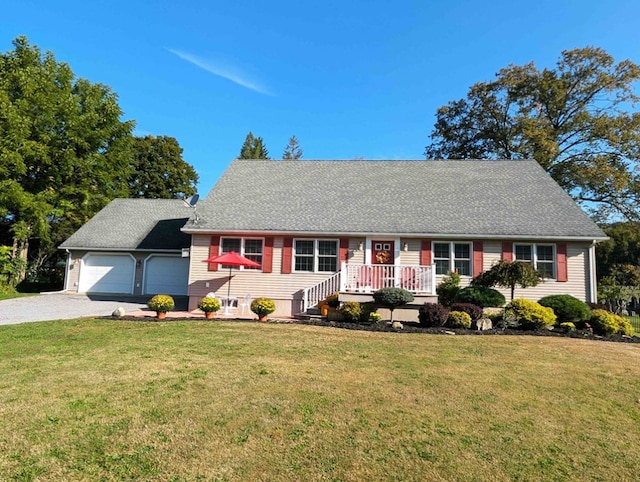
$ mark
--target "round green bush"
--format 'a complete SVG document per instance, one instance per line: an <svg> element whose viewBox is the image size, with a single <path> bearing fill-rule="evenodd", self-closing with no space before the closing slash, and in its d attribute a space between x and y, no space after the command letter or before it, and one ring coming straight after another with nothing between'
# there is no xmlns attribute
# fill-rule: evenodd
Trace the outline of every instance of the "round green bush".
<svg viewBox="0 0 640 482"><path fill-rule="evenodd" d="M266 298L257 298L251 302L250 308L252 312L259 316L265 316L270 314L274 312L276 308L275 303L273 300Z"/></svg>
<svg viewBox="0 0 640 482"><path fill-rule="evenodd" d="M149 309L155 311L159 313L165 313L174 309L175 308L175 304L174 300L170 295L159 294L152 297L147 303Z"/></svg>
<svg viewBox="0 0 640 482"><path fill-rule="evenodd" d="M457 292L454 299L455 302L464 303L470 303L484 308L489 307L502 307L506 302L504 295L495 289L489 287L479 286L470 286L464 288Z"/></svg>
<svg viewBox="0 0 640 482"><path fill-rule="evenodd" d="M221 304L219 300L213 297L206 297L201 299L198 304L198 308L205 313L210 312L216 312L220 310Z"/></svg>
<svg viewBox="0 0 640 482"><path fill-rule="evenodd" d="M405 289L392 287L390 288L383 288L373 293L373 298L376 304L392 310L413 301L414 297L412 293Z"/></svg>
<svg viewBox="0 0 640 482"><path fill-rule="evenodd" d="M467 329L471 327L471 317L468 313L461 311L450 311L448 317L446 326L453 328L467 328Z"/></svg>
<svg viewBox="0 0 640 482"><path fill-rule="evenodd" d="M418 317L421 325L429 327L444 326L447 320L450 310L444 306L438 303L430 303L426 302L419 309Z"/></svg>
<svg viewBox="0 0 640 482"><path fill-rule="evenodd" d="M536 302L525 299L515 299L506 305L504 319L516 324L519 328L530 330L536 330L545 328L552 325L556 322L556 316L551 308L545 307Z"/></svg>
<svg viewBox="0 0 640 482"><path fill-rule="evenodd" d="M441 282L436 286L436 293L438 297L438 302L445 307L449 307L454 301L457 294L460 290L459 283L460 285L460 275L456 272L449 272L448 275L443 277Z"/></svg>
<svg viewBox="0 0 640 482"><path fill-rule="evenodd" d="M588 305L584 302L568 294L562 294L558 295L552 295L544 297L538 301L539 304L546 307L552 308L557 317L558 322L580 322L588 320L591 315L591 311Z"/></svg>

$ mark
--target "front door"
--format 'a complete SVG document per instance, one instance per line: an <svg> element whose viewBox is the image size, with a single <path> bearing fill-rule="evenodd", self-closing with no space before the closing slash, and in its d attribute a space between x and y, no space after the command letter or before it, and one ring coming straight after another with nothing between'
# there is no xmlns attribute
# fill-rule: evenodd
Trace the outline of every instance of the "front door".
<svg viewBox="0 0 640 482"><path fill-rule="evenodd" d="M371 245L371 263L373 267L372 280L373 289L375 290L386 287L393 287L395 284L393 265L394 265L394 241L378 241L372 240Z"/></svg>

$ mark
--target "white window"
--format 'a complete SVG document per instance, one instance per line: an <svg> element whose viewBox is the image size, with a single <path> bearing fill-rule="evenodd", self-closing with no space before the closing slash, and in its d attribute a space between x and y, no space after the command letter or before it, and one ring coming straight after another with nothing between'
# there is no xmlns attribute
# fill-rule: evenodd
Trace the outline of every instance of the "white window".
<svg viewBox="0 0 640 482"><path fill-rule="evenodd" d="M546 278L555 278L555 246L547 244L514 244L514 250L515 260L529 263Z"/></svg>
<svg viewBox="0 0 640 482"><path fill-rule="evenodd" d="M221 254L234 251L249 259L262 265L263 257L263 239L259 238L221 238ZM228 269L229 265L222 265L221 269ZM239 267L242 269L261 269L259 268Z"/></svg>
<svg viewBox="0 0 640 482"><path fill-rule="evenodd" d="M338 240L308 239L296 239L294 242L294 271L299 272L336 272L338 268Z"/></svg>
<svg viewBox="0 0 640 482"><path fill-rule="evenodd" d="M472 271L471 264L471 243L441 242L433 242L433 257L437 275L445 275L452 271L456 272L462 276L471 276Z"/></svg>

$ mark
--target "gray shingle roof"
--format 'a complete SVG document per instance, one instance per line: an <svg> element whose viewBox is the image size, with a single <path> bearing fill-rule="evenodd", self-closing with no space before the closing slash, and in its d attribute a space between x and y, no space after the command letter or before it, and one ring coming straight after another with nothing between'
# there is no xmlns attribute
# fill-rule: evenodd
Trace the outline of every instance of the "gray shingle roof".
<svg viewBox="0 0 640 482"><path fill-rule="evenodd" d="M197 205L198 221L190 220L184 228L191 233L199 230L350 234L360 233L471 236L605 238L604 234L535 161L312 161L234 160L207 197Z"/></svg>
<svg viewBox="0 0 640 482"><path fill-rule="evenodd" d="M190 247L190 236L180 231L186 222L189 216L193 214L193 208L188 207L182 200L158 199L115 199L98 213L62 244L60 248L114 249L131 250L179 250L183 247Z"/></svg>

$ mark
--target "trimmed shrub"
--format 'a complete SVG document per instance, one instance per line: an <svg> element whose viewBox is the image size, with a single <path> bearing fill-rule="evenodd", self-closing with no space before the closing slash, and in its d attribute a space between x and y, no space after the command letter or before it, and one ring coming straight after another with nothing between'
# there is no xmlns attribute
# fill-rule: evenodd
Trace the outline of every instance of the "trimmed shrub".
<svg viewBox="0 0 640 482"><path fill-rule="evenodd" d="M612 313L602 309L594 309L591 313L591 317L589 321L594 333L597 334L607 336L611 335L617 332L618 324Z"/></svg>
<svg viewBox="0 0 640 482"><path fill-rule="evenodd" d="M383 288L373 293L373 299L377 305L387 308L391 311L391 321L393 321L393 310L408 303L414 301L414 297L412 293L407 290L400 288L391 287L389 288Z"/></svg>
<svg viewBox="0 0 640 482"><path fill-rule="evenodd" d="M515 299L506 305L504 317L506 321L511 321L521 328L524 329L536 330L545 328L552 325L556 322L556 316L551 308L545 307L536 302L525 299Z"/></svg>
<svg viewBox="0 0 640 482"><path fill-rule="evenodd" d="M418 318L421 325L429 327L442 326L446 323L450 310L441 304L435 303L424 303L424 305L419 308Z"/></svg>
<svg viewBox="0 0 640 482"><path fill-rule="evenodd" d="M460 290L459 283L460 285L460 275L456 272L451 272L446 276L444 276L440 284L436 288L436 293L438 296L438 302L446 308L452 305L457 294Z"/></svg>
<svg viewBox="0 0 640 482"><path fill-rule="evenodd" d="M175 305L174 299L169 295L157 294L150 299L147 303L149 309L156 312L161 313L165 313L174 309Z"/></svg>
<svg viewBox="0 0 640 482"><path fill-rule="evenodd" d="M493 288L481 286L470 286L459 290L455 296L454 301L462 303L470 303L483 308L490 307L502 307L507 302L503 294Z"/></svg>
<svg viewBox="0 0 640 482"><path fill-rule="evenodd" d="M617 333L629 336L633 336L635 331L633 327L628 319L622 316L613 314L617 324Z"/></svg>
<svg viewBox="0 0 640 482"><path fill-rule="evenodd" d="M558 322L580 322L588 320L591 314L591 311L588 305L584 302L568 294L563 294L559 295L552 295L544 297L538 301L539 304L546 307L552 308L557 317Z"/></svg>
<svg viewBox="0 0 640 482"><path fill-rule="evenodd" d="M476 321L481 318L482 318L483 314L483 309L476 305L469 303L454 303L451 307L451 311L461 311L466 313L470 315L472 321Z"/></svg>
<svg viewBox="0 0 640 482"><path fill-rule="evenodd" d="M361 303L354 301L345 301L339 309L343 316L346 322L355 323L360 320L361 312Z"/></svg>
<svg viewBox="0 0 640 482"><path fill-rule="evenodd" d="M464 328L469 329L471 326L471 318L469 314L465 312L461 311L450 311L447 319L446 326L453 328Z"/></svg>

